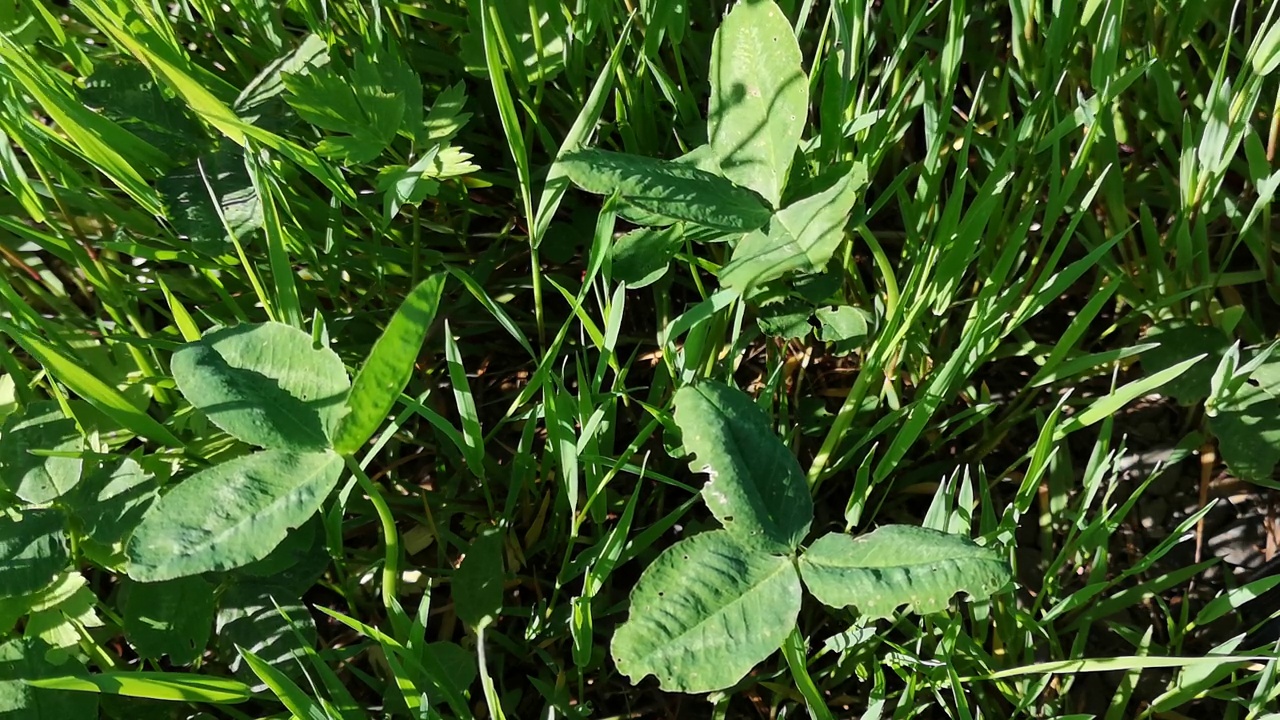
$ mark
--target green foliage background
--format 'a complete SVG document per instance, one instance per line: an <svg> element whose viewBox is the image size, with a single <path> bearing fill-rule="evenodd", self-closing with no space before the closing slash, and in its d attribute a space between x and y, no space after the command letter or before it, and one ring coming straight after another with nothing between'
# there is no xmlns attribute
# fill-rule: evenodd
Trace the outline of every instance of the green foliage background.
<svg viewBox="0 0 1280 720"><path fill-rule="evenodd" d="M1223 508L1258 508L1243 520L1274 534L1280 435L1280 325L1272 221L1280 124L1280 13L1274 3L1103 1L744 0L731 6L675 0L425 0L416 2L0 1L0 701L0 718L375 717L1277 717L1277 575L1260 567L1276 548L1261 538L1240 557L1218 549ZM973 538L1015 571L1006 591L920 616L846 601L846 580L801 603L776 652L721 692L684 696L620 671L609 650L644 569L673 572L662 553L686 537L712 547L726 513L696 496L707 478L689 469L688 455L705 453L672 398L712 384L745 389L767 426L719 460L769 476L751 457L787 458L786 482L813 498L812 536L846 537L896 523ZM780 545L802 542L804 512Z"/></svg>

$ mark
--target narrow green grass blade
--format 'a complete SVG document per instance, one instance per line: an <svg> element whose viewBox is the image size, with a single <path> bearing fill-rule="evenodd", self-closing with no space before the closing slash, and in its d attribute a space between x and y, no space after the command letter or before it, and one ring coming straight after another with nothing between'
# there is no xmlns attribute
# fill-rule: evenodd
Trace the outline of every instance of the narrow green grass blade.
<svg viewBox="0 0 1280 720"><path fill-rule="evenodd" d="M250 668L290 711L295 717L307 720L331 720L328 713L300 687L287 676L247 649L237 646L237 650Z"/></svg>
<svg viewBox="0 0 1280 720"><path fill-rule="evenodd" d="M462 437L465 443L464 452L467 465L477 478L485 477L484 462L485 455L483 434L474 398L470 389L465 368L462 363L461 353L446 320L445 325L445 353L449 376L457 408L462 425Z"/></svg>
<svg viewBox="0 0 1280 720"><path fill-rule="evenodd" d="M512 95L506 79L506 73L501 61L501 52L498 44L497 31L491 14L493 10L487 0L479 0L478 10L481 15L485 59L495 101L508 146L516 165L521 200L525 216L531 223L535 216L532 205L532 180L528 152Z"/></svg>
<svg viewBox="0 0 1280 720"><path fill-rule="evenodd" d="M1205 356L1203 353L1162 371L1134 381L1093 402L1081 413L1072 417L1059 428L1056 434L1057 439L1061 439L1071 432L1086 427L1112 415L1130 402L1144 395L1152 392L1166 383L1178 377Z"/></svg>
<svg viewBox="0 0 1280 720"><path fill-rule="evenodd" d="M182 448L185 444L157 421L136 407L115 388L95 376L81 363L35 335L4 322L0 322L0 331L7 334L43 365L48 372L92 405L109 416L125 428L139 435L171 447Z"/></svg>
<svg viewBox="0 0 1280 720"><path fill-rule="evenodd" d="M132 671L128 672L111 672L82 676L66 676L31 679L23 681L32 686L58 690L90 692L158 700L220 704L237 704L248 700L253 696L250 687L236 680L221 677L173 672Z"/></svg>
<svg viewBox="0 0 1280 720"><path fill-rule="evenodd" d="M427 332L436 316L447 277L446 273L437 273L423 280L405 299L373 347L356 377L347 398L348 413L341 422L334 441L335 450L344 455L352 455L377 431L408 383Z"/></svg>
<svg viewBox="0 0 1280 720"><path fill-rule="evenodd" d="M630 15L621 32L607 63L598 76L586 101L558 149L555 160L548 171L532 224L532 241L536 247L541 241L569 185L566 171L560 161L566 154L582 147L599 121L607 102L608 96L622 56L622 50L626 47L634 15Z"/></svg>

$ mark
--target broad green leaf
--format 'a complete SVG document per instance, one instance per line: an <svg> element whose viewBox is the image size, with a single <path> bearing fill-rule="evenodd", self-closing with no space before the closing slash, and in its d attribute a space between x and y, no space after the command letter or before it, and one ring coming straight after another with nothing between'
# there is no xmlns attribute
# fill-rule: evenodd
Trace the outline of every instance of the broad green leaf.
<svg viewBox="0 0 1280 720"><path fill-rule="evenodd" d="M212 571L223 571L242 566L266 556L283 540L289 530L302 524L317 511L342 472L342 458L331 452L301 452L277 449L263 451L230 460L185 479L155 503L131 537L126 550L129 576L141 582L156 582Z"/></svg>
<svg viewBox="0 0 1280 720"><path fill-rule="evenodd" d="M1158 347L1153 348L1142 354L1141 361L1144 372L1149 375L1165 370L1198 355L1207 355L1177 377L1163 384L1158 390L1162 393L1173 397L1182 405L1198 404L1210 394L1210 381L1219 359L1232 343L1221 330L1211 327L1168 323L1154 326L1144 335L1144 340L1159 343Z"/></svg>
<svg viewBox="0 0 1280 720"><path fill-rule="evenodd" d="M99 628L105 624L97 614L96 607L98 600L95 594L87 587L80 586L55 606L32 612L28 618L24 630L25 637L37 637L57 650L66 651L77 646L82 640L79 628ZM56 653L56 657L66 657L62 653Z"/></svg>
<svg viewBox="0 0 1280 720"><path fill-rule="evenodd" d="M349 386L344 363L329 348L314 348L310 334L284 324L270 322L224 328L206 333L199 342L186 344L172 356L171 371L180 390L191 404L205 413L213 423L241 441L267 448L325 449L345 411L344 402Z"/></svg>
<svg viewBox="0 0 1280 720"><path fill-rule="evenodd" d="M799 298L787 297L762 305L757 312L757 322L762 332L770 336L785 340L793 340L805 338L814 329L810 321L813 314L813 307Z"/></svg>
<svg viewBox="0 0 1280 720"><path fill-rule="evenodd" d="M665 228L641 228L627 233L617 240L610 250L611 274L614 279L625 283L629 289L646 287L666 274L671 260L682 245L684 237L682 224L677 223Z"/></svg>
<svg viewBox="0 0 1280 720"><path fill-rule="evenodd" d="M622 201L642 211L670 221L682 221L726 232L747 232L763 226L769 219L771 213L756 194L725 179L687 163L656 159L595 149L583 149L565 155L559 162L570 179L585 191L608 196L619 192Z"/></svg>
<svg viewBox="0 0 1280 720"><path fill-rule="evenodd" d="M719 273L721 286L744 290L795 271L814 273L822 271L844 238L844 227L858 192L868 181L863 165L858 165L827 189L797 202L778 212L769 223L768 231L757 230L748 234L737 244L731 260Z"/></svg>
<svg viewBox="0 0 1280 720"><path fill-rule="evenodd" d="M84 479L66 499L72 514L80 519L84 534L102 546L109 549L122 542L137 525L156 496L158 485L154 477L144 471L132 457L104 464L87 473Z"/></svg>
<svg viewBox="0 0 1280 720"><path fill-rule="evenodd" d="M45 659L50 647L34 638L17 638L0 645L0 720L69 720L73 718L94 718L98 716L98 699L96 695L34 686L29 681L65 674L69 670L79 670L79 665L69 664L59 668Z"/></svg>
<svg viewBox="0 0 1280 720"><path fill-rule="evenodd" d="M220 255L235 251L228 233L228 228L238 240L262 226L264 217L262 201L246 169L243 148L224 140L216 152L204 155L195 161L172 172L157 183L166 211L166 217L179 237L190 241L194 250L213 255ZM217 199L216 208L209 189Z"/></svg>
<svg viewBox="0 0 1280 720"><path fill-rule="evenodd" d="M808 80L801 64L801 53L791 24L772 0L739 1L721 23L713 41L710 73L711 89L708 111L708 142L726 177L739 185L755 190L776 208L778 203L808 115Z"/></svg>
<svg viewBox="0 0 1280 720"><path fill-rule="evenodd" d="M26 682L33 687L51 690L74 691L79 694L97 693L156 700L219 704L233 704L249 700L252 695L250 688L242 683L226 678L168 671L99 672L89 675L65 675L44 677Z"/></svg>
<svg viewBox="0 0 1280 720"><path fill-rule="evenodd" d="M0 598L10 598L35 593L49 586L61 572L65 570L70 560L66 535L64 531L65 517L60 511L49 509L25 509L18 520L7 514L0 514L0 579Z"/></svg>
<svg viewBox="0 0 1280 720"><path fill-rule="evenodd" d="M834 344L834 352L838 355L846 354L860 345L869 333L868 313L861 309L847 304L836 307L823 307L816 310L815 317L819 324L818 335L820 340Z"/></svg>
<svg viewBox="0 0 1280 720"><path fill-rule="evenodd" d="M67 601L87 585L87 580L78 572L65 572L58 575L54 581L46 587L33 593L5 598L0 598L0 636L8 632L21 617L31 613L49 610Z"/></svg>
<svg viewBox="0 0 1280 720"><path fill-rule="evenodd" d="M1269 479L1275 466L1280 460L1280 402L1264 389L1246 382L1230 400L1219 405L1217 414L1209 420L1209 428L1218 438L1218 447L1223 459L1234 475L1248 479Z"/></svg>
<svg viewBox="0 0 1280 720"><path fill-rule="evenodd" d="M254 586L267 582L282 592L281 596L299 597L323 575L331 561L326 545L323 517L317 515L294 530L265 557L260 560L247 564L232 571L236 583Z"/></svg>
<svg viewBox="0 0 1280 720"><path fill-rule="evenodd" d="M39 402L28 406L22 412L9 417L0 431L0 470L3 474L3 482L23 501L34 504L47 503L69 492L81 480L83 443L74 419L66 417L55 402ZM40 451L59 453L59 455L41 455Z"/></svg>
<svg viewBox="0 0 1280 720"><path fill-rule="evenodd" d="M835 532L818 539L800 556L799 567L806 587L824 604L836 608L854 606L868 619L889 618L901 605L908 605L911 611L923 614L945 611L953 596L963 591L976 600L984 599L1002 588L1011 579L1011 570L1007 561L996 551L979 546L966 537L914 526L888 525L857 538Z"/></svg>
<svg viewBox="0 0 1280 720"><path fill-rule="evenodd" d="M244 664L240 649L249 651L292 679L302 680L304 667L298 662L306 653L299 636L290 629L289 622L280 612L282 608L306 642L314 644L316 637L315 623L306 607L290 589L260 582L249 584L238 582L229 587L220 597L217 615L216 634L220 657L238 678L259 691L263 690L256 675Z"/></svg>
<svg viewBox="0 0 1280 720"><path fill-rule="evenodd" d="M813 517L813 503L799 463L774 432L769 417L744 392L719 383L707 381L680 389L675 395L675 419L682 432L684 445L694 456L689 468L695 472L706 472L711 476L701 492L704 500L729 533L751 546L777 553L787 553L797 548L807 533Z"/></svg>
<svg viewBox="0 0 1280 720"><path fill-rule="evenodd" d="M41 364L54 377L121 426L139 435L172 447L183 447L183 443L162 425L143 411L134 406L120 391L95 376L74 359L66 355L63 351L40 338L20 328L0 322L0 330L7 334Z"/></svg>
<svg viewBox="0 0 1280 720"><path fill-rule="evenodd" d="M499 528L491 527L483 530L467 551L462 563L454 574L451 583L454 604L457 615L473 629L493 620L501 609L503 600L503 531Z"/></svg>
<svg viewBox="0 0 1280 720"><path fill-rule="evenodd" d="M751 668L778 649L794 625L801 603L801 586L791 558L766 554L746 545L725 530L715 530L686 539L665 550L644 572L630 595L630 615L614 634L611 651L618 669L635 683L652 673L664 690L696 693L724 689L739 681Z"/></svg>
<svg viewBox="0 0 1280 720"><path fill-rule="evenodd" d="M126 637L140 656L157 661L167 655L174 665L189 665L202 656L209 640L214 618L215 586L200 577L185 577L156 583L139 583L124 578L120 591L120 605Z"/></svg>
<svg viewBox="0 0 1280 720"><path fill-rule="evenodd" d="M384 422L409 381L426 335L437 313L447 277L446 273L437 273L421 281L404 300L371 350L353 382L345 403L347 413L340 423L334 442L335 450L344 455L350 455L362 447Z"/></svg>

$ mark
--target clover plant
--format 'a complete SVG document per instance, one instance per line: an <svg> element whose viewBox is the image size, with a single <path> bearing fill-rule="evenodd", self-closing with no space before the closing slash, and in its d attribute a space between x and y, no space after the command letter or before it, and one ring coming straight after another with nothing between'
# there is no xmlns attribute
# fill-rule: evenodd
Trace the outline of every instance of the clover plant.
<svg viewBox="0 0 1280 720"><path fill-rule="evenodd" d="M836 608L855 608L867 619L888 618L902 605L919 614L945 611L954 595L963 591L976 600L985 599L1008 583L1012 570L1000 553L961 536L913 526L887 525L860 537L832 532L801 548L813 520L813 503L799 463L771 429L768 417L744 392L709 380L677 391L674 412L686 449L694 456L690 469L710 475L702 491L703 500L723 527L686 538L661 553L645 571L630 596L630 618L615 631L611 651L618 669L636 682L652 673L664 689L695 693L729 688L781 646L794 627L802 602L802 584L823 604Z"/></svg>

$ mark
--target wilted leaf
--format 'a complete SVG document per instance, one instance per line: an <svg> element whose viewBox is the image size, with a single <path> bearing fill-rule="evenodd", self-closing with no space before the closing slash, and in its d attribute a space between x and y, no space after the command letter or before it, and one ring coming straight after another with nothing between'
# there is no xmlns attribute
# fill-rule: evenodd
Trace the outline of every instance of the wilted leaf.
<svg viewBox="0 0 1280 720"><path fill-rule="evenodd" d="M801 53L791 23L772 0L738 2L726 16L716 33L712 47L711 70L711 92L708 111L708 135L711 147L725 177L744 187L754 189L773 206L777 206L807 118L808 104L808 81L801 65Z"/></svg>
<svg viewBox="0 0 1280 720"><path fill-rule="evenodd" d="M744 392L725 385L709 381L679 389L675 397L675 419L682 432L684 445L696 457L689 465L694 472L706 472L711 476L701 493L709 508L730 533L748 545L777 553L786 553L796 549L807 533L813 516L813 504L804 475L796 459L773 431L769 417Z"/></svg>
<svg viewBox="0 0 1280 720"><path fill-rule="evenodd" d="M187 344L172 355L171 370L180 390L191 404L205 413L214 424L242 441L268 448L325 449L344 413L349 384L343 362L328 348L314 348L310 334L278 322L224 328L206 333L200 341Z"/></svg>
<svg viewBox="0 0 1280 720"><path fill-rule="evenodd" d="M743 544L726 530L717 530L694 536L667 549L646 569L631 594L629 618L615 631L611 652L619 670L637 683L646 675L654 674L665 691L705 692L729 687L746 675L751 668L777 650L793 627L800 608L801 586L791 558L766 554Z"/></svg>
<svg viewBox="0 0 1280 720"><path fill-rule="evenodd" d="M124 578L121 589L120 606L124 621L123 628L130 643L141 656L155 660L167 655L172 663L179 665L189 665L202 655L209 640L214 618L215 587L200 577L185 577L157 583L138 583Z"/></svg>
<svg viewBox="0 0 1280 720"><path fill-rule="evenodd" d="M178 483L176 487L161 497L151 508L130 539L126 550L129 576L142 582L156 582L212 571L225 571L266 557L284 538L288 531L301 525L317 511L342 472L342 458L331 452L298 452L290 450L267 450L234 459L202 471Z"/></svg>
<svg viewBox="0 0 1280 720"><path fill-rule="evenodd" d="M75 420L65 416L56 403L47 401L32 404L7 419L0 433L0 470L5 484L23 501L35 504L47 503L67 493L81 480L82 460L79 456L68 457L62 454L83 452L84 447ZM57 453L57 455L36 454L42 452Z"/></svg>
<svg viewBox="0 0 1280 720"><path fill-rule="evenodd" d="M755 193L689 163L656 159L593 149L584 149L565 155L559 162L573 182L587 192L604 195L621 194L621 200L642 211L670 221L683 221L726 232L746 232L762 226L769 220L770 212Z"/></svg>
<svg viewBox="0 0 1280 720"><path fill-rule="evenodd" d="M955 594L964 591L973 599L985 599L1008 583L1012 575L1008 562L992 549L984 548L965 537L914 526L889 525L857 538L837 533L828 534L814 542L800 558L800 572L806 587L824 604L834 607L854 606L868 619L889 618L898 607L909 604L911 611L924 614L945 610Z"/></svg>

